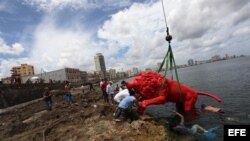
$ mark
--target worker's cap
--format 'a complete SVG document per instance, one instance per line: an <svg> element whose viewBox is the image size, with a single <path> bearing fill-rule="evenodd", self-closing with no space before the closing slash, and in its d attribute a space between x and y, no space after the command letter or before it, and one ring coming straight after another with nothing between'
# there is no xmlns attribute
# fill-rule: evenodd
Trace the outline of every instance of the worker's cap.
<svg viewBox="0 0 250 141"><path fill-rule="evenodd" d="M113 84L113 82L111 81L108 82Z"/></svg>

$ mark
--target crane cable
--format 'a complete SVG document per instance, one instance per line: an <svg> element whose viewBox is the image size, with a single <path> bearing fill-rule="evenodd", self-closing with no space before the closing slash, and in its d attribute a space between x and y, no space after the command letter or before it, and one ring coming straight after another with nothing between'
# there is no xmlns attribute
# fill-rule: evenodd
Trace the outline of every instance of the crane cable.
<svg viewBox="0 0 250 141"><path fill-rule="evenodd" d="M166 29L168 29L166 17L165 12L164 3L163 5L163 0L161 0L162 7L164 16L165 23L166 25Z"/></svg>
<svg viewBox="0 0 250 141"><path fill-rule="evenodd" d="M166 29L167 35L165 39L166 39L167 42L168 40L169 45L168 50L162 62L158 71L158 73L160 73L164 64L166 64L165 66L165 70L164 74L165 78L167 76L168 66L170 66L170 70L172 73L172 69L174 69L176 77L176 79L178 83L178 88L180 95L180 102L182 102L182 93L179 80L178 74L175 61L171 46L171 43L172 37L169 33L169 29L167 25L167 23L165 11L163 0L161 0L162 7L165 21L166 27ZM165 85L166 81L165 79L164 79L161 86L159 93L159 95L161 91Z"/></svg>

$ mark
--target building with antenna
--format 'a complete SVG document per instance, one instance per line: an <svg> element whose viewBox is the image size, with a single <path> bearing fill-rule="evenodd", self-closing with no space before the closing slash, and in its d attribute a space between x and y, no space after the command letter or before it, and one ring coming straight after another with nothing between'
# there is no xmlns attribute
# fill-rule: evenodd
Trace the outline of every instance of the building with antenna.
<svg viewBox="0 0 250 141"><path fill-rule="evenodd" d="M97 53L95 57L94 55L94 58L96 70L99 74L101 80L102 79L107 78L106 70L104 57L101 53Z"/></svg>

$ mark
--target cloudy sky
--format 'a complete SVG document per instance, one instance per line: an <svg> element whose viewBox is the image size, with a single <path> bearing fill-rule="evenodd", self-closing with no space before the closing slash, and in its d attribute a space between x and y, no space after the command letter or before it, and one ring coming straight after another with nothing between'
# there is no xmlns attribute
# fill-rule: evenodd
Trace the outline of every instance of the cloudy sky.
<svg viewBox="0 0 250 141"><path fill-rule="evenodd" d="M157 62L161 62L167 50L168 44L164 39L166 27L162 10L161 1L157 0L0 0L0 79L10 75L10 69L23 63L34 65L36 73L40 73L42 69L46 71L50 71L67 67L72 67L87 71L95 71L94 59L95 53L101 53L104 55L107 69L114 68L118 70L125 70L135 67L142 69L149 67L155 67ZM186 64L188 59L203 60L208 59L212 56L217 54L223 56L226 54L233 55L250 55L250 0L245 0L163 0L167 19L167 24L173 37L172 48L178 65L182 64Z"/></svg>

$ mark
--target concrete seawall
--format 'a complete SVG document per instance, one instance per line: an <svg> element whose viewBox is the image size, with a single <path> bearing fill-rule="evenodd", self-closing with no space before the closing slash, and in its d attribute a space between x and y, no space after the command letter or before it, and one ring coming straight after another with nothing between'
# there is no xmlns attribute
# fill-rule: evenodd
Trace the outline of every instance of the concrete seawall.
<svg viewBox="0 0 250 141"><path fill-rule="evenodd" d="M50 90L57 89L63 89L64 84L58 83L54 84L30 84L20 85L20 87L15 85L1 85L0 88L0 109L6 108L12 106L26 102L37 99L42 97L42 93L43 93L45 87L48 86Z"/></svg>

